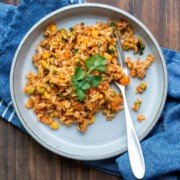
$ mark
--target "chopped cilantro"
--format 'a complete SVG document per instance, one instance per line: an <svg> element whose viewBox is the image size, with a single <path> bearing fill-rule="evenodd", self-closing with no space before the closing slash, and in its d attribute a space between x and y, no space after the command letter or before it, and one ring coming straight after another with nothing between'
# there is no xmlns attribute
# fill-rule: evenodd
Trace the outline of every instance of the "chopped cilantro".
<svg viewBox="0 0 180 180"><path fill-rule="evenodd" d="M89 72L83 71L80 65L76 68L74 74L71 79L73 83L73 87L76 91L78 98L80 101L84 101L84 100L86 97L85 90L89 89L92 87L97 87L102 80L102 75L96 75L94 76L90 74L92 71L96 70L101 72L105 72L106 70L105 64L106 66L107 62L107 59L106 61L105 57L99 55L99 54L95 54L97 55L92 56L85 61L85 65L88 71Z"/></svg>
<svg viewBox="0 0 180 180"><path fill-rule="evenodd" d="M111 27L115 28L116 26L114 22L112 22L108 25Z"/></svg>
<svg viewBox="0 0 180 180"><path fill-rule="evenodd" d="M142 55L145 48L145 45L143 41L141 40L143 39L138 39L137 45L138 49L138 52L136 52L140 54L138 55Z"/></svg>
<svg viewBox="0 0 180 180"><path fill-rule="evenodd" d="M94 70L97 70L101 72L105 72L106 70L105 64L106 66L107 62L107 59L106 61L105 57L98 55L100 54L95 54L97 55L92 56L85 61L85 65L86 67L90 72Z"/></svg>
<svg viewBox="0 0 180 180"><path fill-rule="evenodd" d="M74 55L76 55L77 54L79 50L78 49L74 49Z"/></svg>
<svg viewBox="0 0 180 180"><path fill-rule="evenodd" d="M68 29L72 32L73 31L73 27L71 27Z"/></svg>

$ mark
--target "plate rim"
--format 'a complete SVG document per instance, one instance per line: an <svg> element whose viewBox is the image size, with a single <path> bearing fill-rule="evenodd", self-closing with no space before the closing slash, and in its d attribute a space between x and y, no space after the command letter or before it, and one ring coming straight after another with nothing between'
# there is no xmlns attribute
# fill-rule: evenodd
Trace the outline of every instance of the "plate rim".
<svg viewBox="0 0 180 180"><path fill-rule="evenodd" d="M158 51L162 63L164 80L164 89L163 94L159 108L157 113L154 119L149 126L145 132L140 136L137 138L141 141L148 135L158 121L164 107L166 101L167 93L168 77L166 65L164 57L160 47L154 36L149 30L142 22L132 15L125 11L121 9L108 5L96 3L86 3L82 4L78 4L60 8L50 13L41 19L30 28L30 29L25 35L21 41L17 49L12 62L10 74L10 91L13 104L14 108L19 119L25 129L38 143L47 149L59 155L61 155L68 158L79 160L100 160L105 159L119 155L123 153L127 150L127 147L124 148L114 152L106 154L107 155L95 156L96 155L91 156L87 156L71 154L62 151L51 146L41 139L35 134L24 120L18 108L18 106L16 102L16 98L14 92L14 77L15 65L22 47L26 40L33 31L40 25L45 21L50 18L57 14L61 13L61 12L77 8L92 7L96 7L104 9L108 9L117 12L126 16L137 23L145 32L150 38L153 42Z"/></svg>

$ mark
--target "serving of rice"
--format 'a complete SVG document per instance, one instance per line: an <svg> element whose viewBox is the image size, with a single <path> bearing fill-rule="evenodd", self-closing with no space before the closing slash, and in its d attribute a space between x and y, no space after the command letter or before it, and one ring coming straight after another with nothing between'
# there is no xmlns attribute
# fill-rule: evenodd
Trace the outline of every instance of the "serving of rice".
<svg viewBox="0 0 180 180"><path fill-rule="evenodd" d="M121 93L117 93L111 88L110 83L114 81L121 81L127 78L123 72L122 67L118 64L117 57L116 44L117 40L115 34L116 27L118 29L122 42L122 46L124 50L133 49L135 53L138 53L138 43L143 41L134 37L134 33L129 23L122 19L117 22L113 21L109 21L106 23L98 22L92 26L86 26L82 23L75 26L69 30L63 29L58 29L55 24L50 24L46 29L44 33L44 39L37 45L35 54L32 59L34 65L37 69L37 72L30 72L27 76L28 80L23 90L25 94L29 95L29 99L25 106L29 109L32 109L37 116L38 120L47 125L53 129L59 129L59 122L67 126L74 124L77 124L78 130L82 132L86 131L87 127L95 121L95 114L100 111L106 115L107 120L111 120L115 115L118 112L123 109L123 101ZM91 75L101 75L102 79L97 87L91 87L85 90L85 97L84 101L79 101L76 90L73 86L72 77L75 73L75 69L79 66L86 72L85 60L97 54L105 58L107 62L106 65L106 71L102 72L95 70L91 72ZM128 67L130 67L131 72L135 69L135 76L144 77L148 68L154 60L152 55L148 55L147 60L143 61L143 65L138 61L134 63L129 59L127 61Z"/></svg>

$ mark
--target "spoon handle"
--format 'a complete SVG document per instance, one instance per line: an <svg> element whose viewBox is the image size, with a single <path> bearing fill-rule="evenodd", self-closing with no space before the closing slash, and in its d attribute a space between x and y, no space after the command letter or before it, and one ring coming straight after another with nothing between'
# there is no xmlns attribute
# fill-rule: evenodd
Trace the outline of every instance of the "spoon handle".
<svg viewBox="0 0 180 180"><path fill-rule="evenodd" d="M132 120L127 103L126 97L125 94L125 87L121 87L121 91L123 96L124 104L125 113L126 121L127 136L128 154L130 162L131 167L134 174L136 178L140 179L144 177L145 171L145 167L144 158L142 152L141 146L136 133L134 127Z"/></svg>

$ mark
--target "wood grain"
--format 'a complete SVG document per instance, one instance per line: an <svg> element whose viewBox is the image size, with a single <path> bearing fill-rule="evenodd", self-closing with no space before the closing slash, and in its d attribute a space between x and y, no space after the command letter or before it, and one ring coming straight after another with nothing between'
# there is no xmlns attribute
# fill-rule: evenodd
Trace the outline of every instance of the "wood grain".
<svg viewBox="0 0 180 180"><path fill-rule="evenodd" d="M52 180L97 180L101 179L106 180L119 180L123 178L114 176L89 168L77 161L68 159L57 155L52 153L41 146L30 137L11 125L0 118L0 180ZM90 0L87 2L95 2L108 4L117 7L126 11L135 16L145 24L150 30L154 35L157 40L162 47L170 48L175 50L180 51L180 33L179 29L180 25L180 0L111 0ZM2 0L1 2L14 5L18 4L19 0Z"/></svg>

